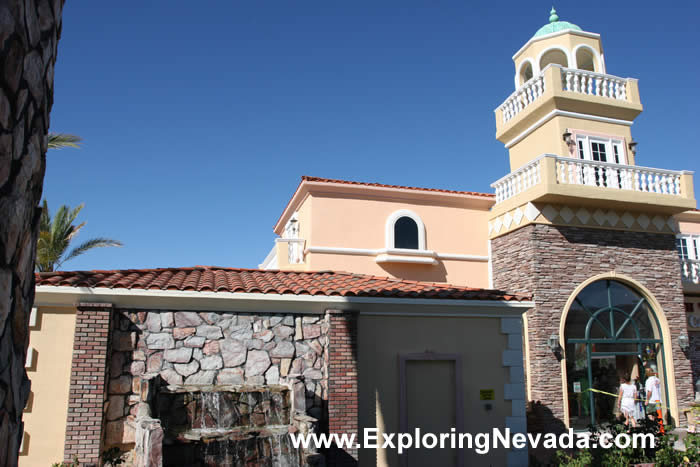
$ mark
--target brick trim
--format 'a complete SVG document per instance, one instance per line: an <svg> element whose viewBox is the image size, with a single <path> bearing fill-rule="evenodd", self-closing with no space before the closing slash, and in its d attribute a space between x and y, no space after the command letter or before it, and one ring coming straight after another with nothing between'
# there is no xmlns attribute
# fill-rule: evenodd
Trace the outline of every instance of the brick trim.
<svg viewBox="0 0 700 467"><path fill-rule="evenodd" d="M70 463L76 455L82 465L99 465L99 461L102 441L107 375L107 359L109 348L112 308L112 304L96 303L80 303L77 307L76 322L71 369L66 435L64 447L64 460Z"/></svg>
<svg viewBox="0 0 700 467"><path fill-rule="evenodd" d="M357 326L357 313L328 310L330 326L329 335L329 340L328 385L328 401L329 433L346 434L358 434L358 420L359 416L358 403ZM343 450L336 448L329 451L327 458L329 467L357 466L358 448Z"/></svg>

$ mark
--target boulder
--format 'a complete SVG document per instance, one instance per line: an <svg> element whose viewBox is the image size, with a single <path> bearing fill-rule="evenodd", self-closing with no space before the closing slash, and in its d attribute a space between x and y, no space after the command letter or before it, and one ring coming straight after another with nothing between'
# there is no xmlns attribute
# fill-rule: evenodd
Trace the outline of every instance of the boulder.
<svg viewBox="0 0 700 467"><path fill-rule="evenodd" d="M238 366L242 364L246 361L247 349L243 342L231 339L227 339L220 342L220 348L224 363L224 366L230 368Z"/></svg>
<svg viewBox="0 0 700 467"><path fill-rule="evenodd" d="M198 326L203 323L202 318L195 312L175 312L174 316L175 322L176 327L194 327Z"/></svg>
<svg viewBox="0 0 700 467"><path fill-rule="evenodd" d="M263 351L254 350L247 353L248 354L245 365L245 375L247 379L253 376L256 376L264 374L271 364L270 358L267 352Z"/></svg>

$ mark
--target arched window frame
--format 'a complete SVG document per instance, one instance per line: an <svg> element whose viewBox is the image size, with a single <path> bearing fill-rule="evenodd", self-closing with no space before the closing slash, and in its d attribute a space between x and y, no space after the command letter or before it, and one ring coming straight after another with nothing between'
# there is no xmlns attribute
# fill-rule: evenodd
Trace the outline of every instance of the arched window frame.
<svg viewBox="0 0 700 467"><path fill-rule="evenodd" d="M525 58L521 63L516 72L514 80L515 84L515 90L519 89L524 83L523 81L521 84L520 80L521 74L524 68L528 64L530 64L533 73L533 77L537 76L540 73L539 66L533 62L532 58Z"/></svg>
<svg viewBox="0 0 700 467"><path fill-rule="evenodd" d="M672 343L670 339L671 333L663 308L650 291L642 284L627 275L612 273L604 273L591 277L579 284L569 297L564 307L559 326L559 342L565 343L565 326L571 306L577 296L587 287L594 282L602 280L616 280L633 288L645 298L653 310L655 323L658 328L663 345L661 355L664 367L665 378L663 379L667 399L665 403L674 420L679 420L679 412L677 400L673 353L666 350L672 348ZM560 368L562 380L562 387L564 415L564 423L570 427L570 416L567 403L569 395L567 384L567 378L566 357L560 360ZM530 362L527 358L527 371L530 371ZM529 398L531 390L528 384L527 392Z"/></svg>
<svg viewBox="0 0 700 467"><path fill-rule="evenodd" d="M418 214L409 210L403 209L394 212L388 217L385 226L385 245L387 250L397 249L395 247L394 228L397 220L403 217L411 218L416 224L418 231L418 251L422 251L426 250L426 240L425 227L423 222Z"/></svg>
<svg viewBox="0 0 700 467"><path fill-rule="evenodd" d="M566 69L572 67L574 62L572 59L571 54L569 50L563 46L558 45L554 45L540 52L538 56L536 61L538 73L544 70L549 64L542 67L541 61L544 55L549 52L554 50L558 50L564 53L567 59Z"/></svg>
<svg viewBox="0 0 700 467"><path fill-rule="evenodd" d="M573 67L578 69L577 54L580 49L585 49L589 51L593 55L594 59L594 73L606 74L604 62L600 54L592 47L586 44L578 44L574 49L572 54L573 62Z"/></svg>

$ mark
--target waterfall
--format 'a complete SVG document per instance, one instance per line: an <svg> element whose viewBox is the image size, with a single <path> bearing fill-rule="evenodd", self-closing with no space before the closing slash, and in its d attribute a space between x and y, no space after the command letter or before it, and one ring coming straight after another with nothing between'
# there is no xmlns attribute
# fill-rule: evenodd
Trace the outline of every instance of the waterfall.
<svg viewBox="0 0 700 467"><path fill-rule="evenodd" d="M276 467L306 467L302 450L293 447L289 433L292 422L290 415L291 405L290 390L281 386L263 387L243 387L228 391L219 388L191 386L179 388L171 392L161 390L158 396L164 409L162 422L169 441L163 444L164 466L186 465L219 466L254 465Z"/></svg>

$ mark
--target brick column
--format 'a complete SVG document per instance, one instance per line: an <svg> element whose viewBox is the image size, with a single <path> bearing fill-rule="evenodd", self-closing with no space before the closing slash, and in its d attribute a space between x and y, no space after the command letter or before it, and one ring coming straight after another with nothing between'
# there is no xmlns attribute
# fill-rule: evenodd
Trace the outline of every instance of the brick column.
<svg viewBox="0 0 700 467"><path fill-rule="evenodd" d="M77 306L76 323L71 370L67 423L64 453L64 461L72 461L76 455L82 465L99 465L103 426L104 408L106 393L108 350L112 305L100 303L82 303Z"/></svg>
<svg viewBox="0 0 700 467"><path fill-rule="evenodd" d="M328 388L328 401L329 433L346 434L358 434L358 382L357 359L357 313L332 310L328 310L330 324L329 337L329 354L328 373L329 377ZM358 448L340 449L336 447L331 449L327 454L329 467L357 466Z"/></svg>

